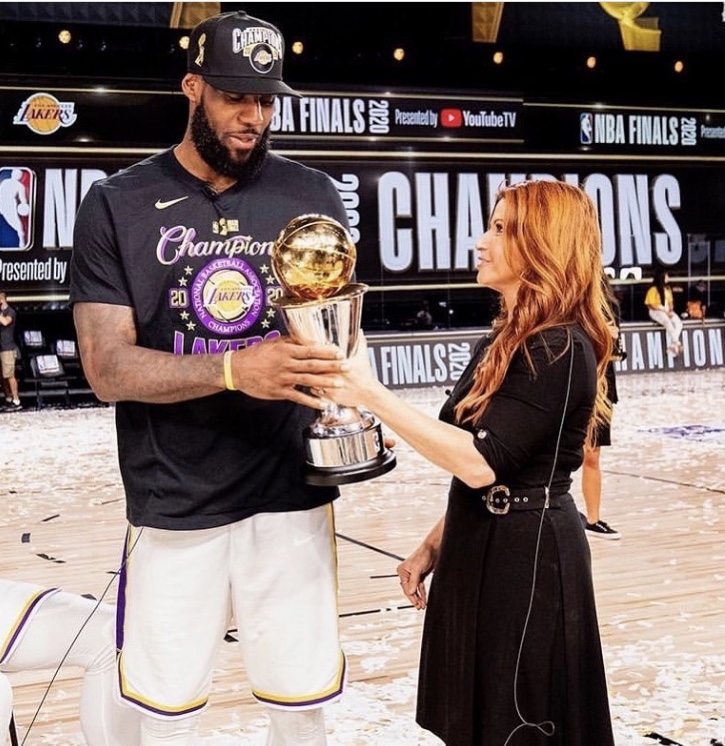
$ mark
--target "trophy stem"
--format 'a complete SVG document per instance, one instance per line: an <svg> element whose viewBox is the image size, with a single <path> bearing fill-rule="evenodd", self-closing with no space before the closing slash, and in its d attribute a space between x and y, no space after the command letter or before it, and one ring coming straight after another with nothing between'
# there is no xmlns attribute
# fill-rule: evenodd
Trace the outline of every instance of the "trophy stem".
<svg viewBox="0 0 725 746"><path fill-rule="evenodd" d="M318 419L318 422L326 426L338 424L346 419L343 412L344 408L341 406L333 402L329 402L322 411Z"/></svg>

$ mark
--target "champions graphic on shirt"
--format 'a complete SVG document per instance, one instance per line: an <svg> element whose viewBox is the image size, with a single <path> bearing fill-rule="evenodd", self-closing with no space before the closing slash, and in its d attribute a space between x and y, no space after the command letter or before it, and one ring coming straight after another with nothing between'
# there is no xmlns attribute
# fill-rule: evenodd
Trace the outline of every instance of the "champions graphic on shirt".
<svg viewBox="0 0 725 746"><path fill-rule="evenodd" d="M270 301L283 292L266 260L273 244L251 242L248 237L232 236L219 241L196 241L196 231L178 226L171 229L162 229L157 254L164 264L177 264L186 259L181 275L168 293L168 308L177 313L185 334L175 333L174 350L177 354L187 352L212 352L229 347L236 349L272 336L279 336L274 323L276 312ZM200 269L193 266L191 260L200 256L211 257ZM239 254L262 257L262 264L250 263L241 258ZM222 338L219 342L204 337L203 328ZM243 340L238 337L255 328L256 334ZM173 251L169 251L170 244L174 246Z"/></svg>

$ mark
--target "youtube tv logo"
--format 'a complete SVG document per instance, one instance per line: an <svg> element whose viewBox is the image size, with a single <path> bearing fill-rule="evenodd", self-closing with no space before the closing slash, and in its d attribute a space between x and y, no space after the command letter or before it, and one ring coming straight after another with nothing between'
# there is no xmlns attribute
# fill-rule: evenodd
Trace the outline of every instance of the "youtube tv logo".
<svg viewBox="0 0 725 746"><path fill-rule="evenodd" d="M448 128L457 128L462 126L463 120L461 109L446 108L446 109L441 110L440 117L441 126Z"/></svg>

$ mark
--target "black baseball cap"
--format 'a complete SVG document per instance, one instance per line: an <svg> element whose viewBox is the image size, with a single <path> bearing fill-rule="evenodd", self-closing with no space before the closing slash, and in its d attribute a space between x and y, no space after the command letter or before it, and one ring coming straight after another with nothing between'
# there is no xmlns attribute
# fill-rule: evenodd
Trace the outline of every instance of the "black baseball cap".
<svg viewBox="0 0 725 746"><path fill-rule="evenodd" d="M188 54L188 72L201 75L206 82L220 90L238 93L301 95L283 82L282 75L284 52L284 39L280 31L271 23L252 17L240 10L213 16L199 23L191 32Z"/></svg>

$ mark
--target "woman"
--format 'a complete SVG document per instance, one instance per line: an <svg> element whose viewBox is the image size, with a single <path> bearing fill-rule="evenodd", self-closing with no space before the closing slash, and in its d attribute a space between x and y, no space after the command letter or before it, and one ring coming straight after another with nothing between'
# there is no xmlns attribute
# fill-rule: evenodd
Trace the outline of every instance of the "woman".
<svg viewBox="0 0 725 746"><path fill-rule="evenodd" d="M570 490L571 472L581 465L584 442L610 414L604 374L613 346L608 324L614 322L604 296L599 227L595 207L582 190L561 182L532 181L501 189L486 233L478 242L477 283L499 292L502 306L489 337L478 344L470 364L435 420L401 400L373 377L364 349L353 357L337 388L324 394L343 404L365 406L423 455L453 475L446 514L398 569L403 591L417 609L427 608L421 655L417 722L452 746L519 746L524 745L612 746L613 740L591 574L589 547ZM423 581L434 571L429 597Z"/></svg>
<svg viewBox="0 0 725 746"><path fill-rule="evenodd" d="M683 326L682 321L675 311L673 293L669 281L668 273L662 267L656 267L652 282L645 297L645 301L651 319L665 328L668 342L667 352L675 356L679 355L682 351L683 347L680 341Z"/></svg>

